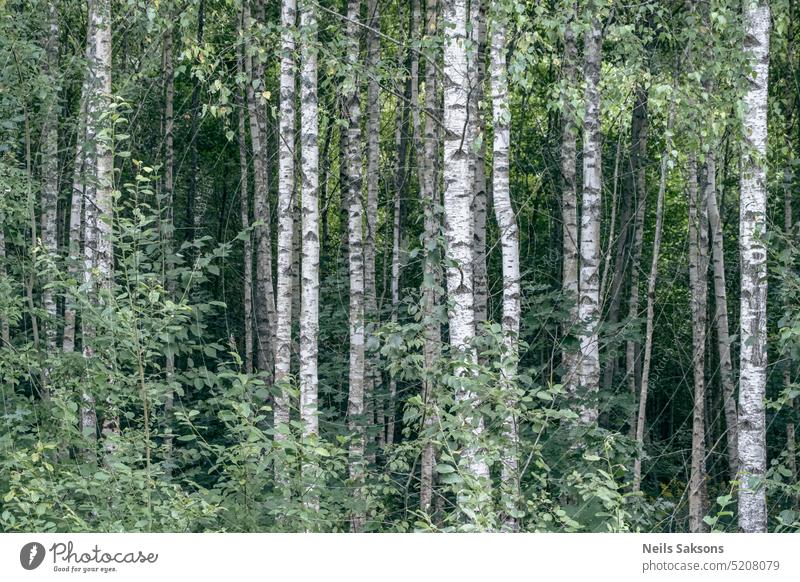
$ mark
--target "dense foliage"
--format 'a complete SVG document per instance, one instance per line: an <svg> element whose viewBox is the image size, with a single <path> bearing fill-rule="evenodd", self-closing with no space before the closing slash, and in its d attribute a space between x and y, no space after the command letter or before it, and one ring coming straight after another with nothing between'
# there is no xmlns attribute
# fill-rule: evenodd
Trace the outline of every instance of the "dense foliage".
<svg viewBox="0 0 800 582"><path fill-rule="evenodd" d="M481 119L468 151L483 163L486 307L471 343L475 358L450 342L452 300L448 295L443 166L442 94L427 81L442 77L448 22L434 0L349 2L358 9L354 37L345 1L298 2L298 9L312 6L319 28L281 26L280 3L255 0L0 0L0 397L0 531L556 531L701 531L689 523L698 343L693 341L692 245L712 257L712 236L693 244L691 188L716 183L733 379L739 379L740 191L749 72L743 3L731 0L582 1L575 18L570 0L507 0L468 5L467 35L483 27L484 39L466 40L468 55L485 66L484 86L471 111ZM800 189L800 5L793 0L771 1L767 162L767 323L766 472L755 486L766 490L769 531L798 531L800 501L794 433L800 354L798 193ZM579 58L576 78L566 74L565 32L570 31L581 57L594 20L602 27L599 128L601 161L599 350L602 373L596 394L572 388L564 355L582 350L575 313L579 297L563 290L563 124L577 127L577 184L581 184L586 79ZM301 413L301 231L301 85L297 73L297 132L286 136L281 61L288 33L299 68L310 50L318 55L319 149L319 280L318 431L309 433ZM705 263L707 326L700 358L702 467L704 529L736 531L739 478L731 469L723 382L712 258ZM504 311L503 235L492 210L493 141L499 118L494 120L488 38L497 22L505 23L510 112L510 199L518 227L521 315L518 337L509 348ZM357 156L364 239L374 262L366 287L365 402L360 415L350 409L352 317L352 172L347 151L353 99L362 106ZM274 331L263 327L264 288L255 273L266 249L271 256L269 294L274 280L292 285L289 376L275 369ZM113 247L110 279L91 261L79 203L74 253L74 197L84 196L84 223L103 180L84 168L108 154L113 162L110 215L100 211L96 229ZM288 279L280 279L282 142L294 158L294 231ZM89 98L98 60L89 21L110 4L111 93ZM647 341L652 354L641 444L635 438ZM432 499L424 499L426 450L434 451ZM657 266L649 332L646 315L651 261ZM65 341L69 310L78 321L73 349ZM436 159L425 159L426 122L431 125ZM261 163L253 137L263 105ZM289 422L276 424L275 408L289 402ZM473 470L476 455L488 467L488 477ZM598 411L595 423L582 420L587 405ZM515 477L507 479L508 451L513 450ZM636 458L641 460L641 486L633 484ZM378 88L376 107L370 108L370 84ZM435 111L424 110L428 90ZM259 203L271 212L261 221Z"/></svg>

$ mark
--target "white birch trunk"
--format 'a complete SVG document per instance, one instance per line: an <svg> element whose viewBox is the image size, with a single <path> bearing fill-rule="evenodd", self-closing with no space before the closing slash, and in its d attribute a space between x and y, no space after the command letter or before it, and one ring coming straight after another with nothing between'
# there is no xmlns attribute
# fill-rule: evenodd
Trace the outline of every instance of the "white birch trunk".
<svg viewBox="0 0 800 582"><path fill-rule="evenodd" d="M253 346L253 261L252 236L249 230L250 222L249 177L247 154L246 118L246 89L237 92L237 105L239 109L238 120L238 139L240 174L240 217L243 231L248 231L243 242L243 325L244 329L243 348L246 373L251 374L254 369ZM237 57L237 73L244 76L244 52L242 48L238 48Z"/></svg>
<svg viewBox="0 0 800 582"><path fill-rule="evenodd" d="M59 185L58 150L59 96L59 84L56 76L58 71L59 47L58 7L54 0L49 0L48 5L48 32L45 48L46 53L44 72L48 80L52 93L46 107L44 125L42 132L42 153L41 168L42 178L41 201L41 237L45 252L52 258L56 257L58 249L57 238L57 210ZM42 303L47 315L44 324L47 348L50 353L55 352L57 332L57 310L52 290L48 288L45 280L45 286L42 290ZM45 377L50 376L46 370Z"/></svg>
<svg viewBox="0 0 800 582"><path fill-rule="evenodd" d="M436 421L436 403L433 380L427 373L432 372L440 355L441 329L437 314L437 288L441 282L441 272L438 257L438 239L440 231L438 182L434 162L439 152L439 143L437 133L437 121L440 115L440 103L437 97L437 79L436 62L430 53L425 62L424 129L421 145L416 148L423 155L417 158L419 170L420 195L424 211L424 271L421 291L425 342L423 350L426 375L423 381L423 401L425 405L425 415L423 427L428 437L424 443L421 457L420 510L430 512L433 495L433 474L435 462L435 449L430 434ZM426 39L436 38L438 32L438 0L429 0L426 7Z"/></svg>
<svg viewBox="0 0 800 582"><path fill-rule="evenodd" d="M361 152L361 112L357 69L359 60L360 9L362 0L349 0L347 15L347 69L345 104L349 126L345 159L347 167L348 233L349 276L350 285L349 298L349 331L350 339L348 417L348 427L351 434L349 453L349 473L356 489L354 494L357 505L351 517L351 531L362 532L366 524L366 516L363 506L363 494L360 488L364 479L365 434L364 417L365 335L363 218L361 187L362 183Z"/></svg>
<svg viewBox="0 0 800 582"><path fill-rule="evenodd" d="M694 395L690 484L688 496L689 502L689 527L691 532L704 532L707 526L703 521L707 508L707 497L705 459L705 399L706 395L705 372L705 358L707 323L708 220L704 192L698 188L697 163L694 154L689 155L689 262L692 316Z"/></svg>
<svg viewBox="0 0 800 582"><path fill-rule="evenodd" d="M295 91L294 32L296 20L296 0L283 0L281 7L281 26L280 93L278 163L279 167L278 186L277 282L275 349L274 357L275 365L274 379L277 392L274 402L274 418L275 440L282 441L288 437L290 404L288 387L291 358L293 284L292 266L293 262L294 214L293 204L294 194ZM276 471L281 471L281 467L276 467Z"/></svg>
<svg viewBox="0 0 800 582"><path fill-rule="evenodd" d="M487 185L485 164L486 148L485 116L481 108L484 97L484 93L487 46L486 37L486 0L470 0L471 34L475 54L470 57L470 72L472 88L469 101L469 119L474 125L474 142L479 143L477 150L470 149L474 169L473 176L473 206L472 210L475 222L474 231L474 299L475 321L476 327L487 320L488 289L486 255Z"/></svg>
<svg viewBox="0 0 800 582"><path fill-rule="evenodd" d="M506 35L504 15L499 13L493 23L491 41L491 80L494 136L493 145L493 169L492 186L494 211L499 230L502 250L503 296L503 311L502 326L504 351L501 373L501 383L506 395L507 414L504 422L503 433L507 440L501 458L502 463L501 478L504 490L509 497L506 503L516 512L519 495L518 436L517 419L513 412L516 404L514 393L516 381L521 310L520 287L519 234L510 196L509 171L510 130L511 112L509 106L506 58ZM517 529L516 516L508 515L504 519L504 527L512 531Z"/></svg>
<svg viewBox="0 0 800 582"><path fill-rule="evenodd" d="M258 53L258 47L254 47L250 39L254 26L246 2L243 9L245 44L244 64L247 76L246 88L251 144L253 155L254 191L254 218L259 224L255 229L256 271L256 281L254 297L255 308L257 357L259 371L265 376L269 383L273 377L273 372L276 318L274 289L272 269L271 216L269 193L269 138L266 125L267 113L267 104L264 95L264 65ZM257 1L257 17L263 10L263 4Z"/></svg>
<svg viewBox="0 0 800 582"><path fill-rule="evenodd" d="M304 439L315 439L319 433L318 414L318 371L319 301L319 276L320 256L318 191L319 187L318 105L317 82L317 20L315 8L310 0L301 0L300 29L304 39L301 50L301 138L302 238L302 286L300 320L300 413ZM308 497L312 506L316 505L313 490L316 478L313 464L304 466L304 492L309 491Z"/></svg>
<svg viewBox="0 0 800 582"><path fill-rule="evenodd" d="M765 532L767 528L766 497L762 482L766 471L765 399L767 355L766 334L767 273L766 264L766 200L767 108L770 30L770 9L767 2L746 0L744 18L746 33L744 46L752 68L749 87L745 99L747 110L744 121L744 152L742 158L740 213L741 292L740 297L740 340L739 433L738 439L740 483L738 510L739 529L744 532Z"/></svg>
<svg viewBox="0 0 800 582"><path fill-rule="evenodd" d="M380 86L378 81L380 58L380 43L378 35L380 27L380 14L377 0L367 0L367 67L369 71L367 87L367 119L366 123L367 141L367 176L366 225L364 243L365 315L369 333L373 333L378 324L378 314L376 290L376 255L380 146ZM372 410L373 401L377 412L378 383L380 377L375 354L365 354L365 383L364 396L368 425L376 421L380 428L384 422L383 414L377 415ZM375 448L371 443L367 444L370 463L375 461ZM370 433L370 442L377 436L380 445L384 438Z"/></svg>
<svg viewBox="0 0 800 582"><path fill-rule="evenodd" d="M449 312L450 345L469 363L474 363L476 356L472 343L475 336L475 320L473 286L473 253L474 219L471 211L473 198L470 150L473 146L474 133L468 119L469 95L471 90L467 52L467 0L449 0L444 3L445 32L443 81L444 85L444 210L445 252L447 267L447 293L452 306ZM484 428L483 418L466 415L463 420L474 437L463 449L464 462L469 473L480 482L487 482L489 475L488 465L478 452L478 443ZM471 388L462 386L456 390L456 400L470 408L475 408L478 399ZM462 367L455 372L464 377L469 373ZM464 384L470 385L472 380L465 378Z"/></svg>
<svg viewBox="0 0 800 582"><path fill-rule="evenodd" d="M565 96L561 122L562 126L560 162L562 179L561 206L562 216L562 291L569 304L569 316L563 332L564 338L572 334L579 320L578 307L579 286L578 281L579 249L578 244L576 159L577 124L569 93L576 86L577 68L577 47L574 27L577 17L578 5L575 1L571 6L565 23L564 38L564 57L563 76L567 92ZM566 346L562 351L562 382L568 393L574 396L579 377L580 352Z"/></svg>
<svg viewBox="0 0 800 582"><path fill-rule="evenodd" d="M601 179L600 108L599 89L602 41L600 20L597 16L592 16L590 27L585 34L584 41L585 60L584 73L586 79L583 151L583 184L580 235L579 303L579 319L582 327L579 334L580 348L580 398L579 415L582 424L591 425L597 423L598 411L596 402L600 371L598 341L598 330L600 315L599 295L600 259Z"/></svg>

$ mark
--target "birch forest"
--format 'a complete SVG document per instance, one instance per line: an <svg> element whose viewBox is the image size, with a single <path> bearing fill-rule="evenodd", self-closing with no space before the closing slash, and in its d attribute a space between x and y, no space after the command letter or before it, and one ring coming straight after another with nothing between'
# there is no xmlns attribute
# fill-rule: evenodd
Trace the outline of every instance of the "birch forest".
<svg viewBox="0 0 800 582"><path fill-rule="evenodd" d="M0 4L0 532L800 532L797 436L800 372L800 0L6 0Z"/></svg>

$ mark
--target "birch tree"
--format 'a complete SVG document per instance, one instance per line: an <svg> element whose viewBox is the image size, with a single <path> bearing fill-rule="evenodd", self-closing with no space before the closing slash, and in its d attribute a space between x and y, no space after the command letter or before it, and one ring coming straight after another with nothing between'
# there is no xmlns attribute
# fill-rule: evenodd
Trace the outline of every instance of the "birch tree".
<svg viewBox="0 0 800 582"><path fill-rule="evenodd" d="M569 313L564 335L572 333L579 319L578 308L578 297L579 293L578 276L579 257L577 211L577 181L576 177L577 165L576 144L577 126L574 108L571 99L571 90L576 86L577 68L577 49L575 31L578 8L578 3L570 0L564 31L564 62L562 74L565 91L562 119L561 149L560 158L562 184L561 191L562 231L562 290L569 303ZM579 378L579 352L568 346L562 349L563 382L569 394L574 394Z"/></svg>
<svg viewBox="0 0 800 582"><path fill-rule="evenodd" d="M741 262L740 329L739 431L738 440L740 483L738 506L738 525L741 532L765 532L767 527L766 497L762 482L766 472L765 398L767 357L766 334L767 275L766 268L766 178L767 112L770 28L770 10L768 2L746 0L744 18L746 29L744 48L752 69L745 99L746 111L743 126L744 151L742 157L740 212L740 250Z"/></svg>
<svg viewBox="0 0 800 582"><path fill-rule="evenodd" d="M602 31L596 3L592 3L590 22L584 37L584 51L585 55L584 74L586 79L583 148L583 186L581 206L580 233L579 307L580 333L580 376L581 402L579 412L581 422L588 425L595 424L598 416L596 398L599 385L600 366L599 362L598 335L600 312L599 296L600 268L601 174L600 113L599 87L602 43Z"/></svg>
<svg viewBox="0 0 800 582"><path fill-rule="evenodd" d="M237 134L239 153L240 181L239 185L240 195L240 219L245 236L243 242L243 312L245 371L249 374L253 372L253 270L252 236L249 231L250 225L250 204L249 185L248 152L246 130L246 88L236 94L238 110L238 130ZM244 77L244 52L240 46L237 51L237 73L240 77Z"/></svg>
<svg viewBox="0 0 800 582"><path fill-rule="evenodd" d="M432 370L440 355L441 329L437 314L437 288L441 282L441 276L438 253L438 238L441 225L438 207L440 196L436 168L434 163L439 151L437 132L437 122L440 116L440 104L437 94L438 80L436 62L429 52L425 61L425 91L423 100L424 114L424 126L422 143L417 145L417 151L423 154L417 158L421 199L424 215L423 247L424 259L422 288L421 292L424 330L424 342L423 353L425 370ZM426 512L430 510L433 494L433 473L435 462L435 448L429 436L423 444L420 474L420 508ZM425 405L424 431L429 434L436 421L436 406L433 379L427 374L423 379L423 401ZM425 37L428 43L438 35L438 0L428 0L426 7Z"/></svg>
<svg viewBox="0 0 800 582"><path fill-rule="evenodd" d="M473 286L473 253L474 219L471 211L473 198L469 148L473 147L474 132L468 121L468 100L471 89L467 51L467 6L465 0L448 0L443 3L445 24L443 81L444 97L444 221L447 293L451 304L449 315L450 345L470 364L475 361L475 352L471 344L475 334L475 320ZM463 450L464 462L469 473L480 482L488 480L489 467L479 454L477 445L484 428L483 418L469 415L463 419L473 435L472 441ZM469 386L468 371L462 367L456 371L462 378L462 386L457 389L456 399L474 408L476 397Z"/></svg>
<svg viewBox="0 0 800 582"><path fill-rule="evenodd" d="M294 29L296 25L296 0L282 0L281 12L280 106L278 160L279 169L278 184L277 282L275 349L275 382L278 392L274 401L275 441L285 440L288 436L289 410L290 404L288 386L291 362L293 283L293 258L295 165L294 161L295 123L295 69L294 54L295 48Z"/></svg>
<svg viewBox="0 0 800 582"><path fill-rule="evenodd" d="M469 96L469 108L468 119L474 126L476 148L470 150L473 173L473 205L472 210L475 222L474 231L474 305L476 327L487 320L487 312L488 292L486 246L487 209L485 116L480 104L484 101L484 91L487 47L486 36L486 0L470 0L470 28L472 47L469 55L471 82L473 86Z"/></svg>
<svg viewBox="0 0 800 582"><path fill-rule="evenodd" d="M50 0L47 5L48 13L48 30L45 46L45 72L52 91L45 115L44 126L42 130L42 160L41 165L42 181L41 204L41 233L44 250L51 257L55 257L58 249L57 236L57 210L59 183L58 127L59 123L59 89L60 83L57 77L59 61L59 23L57 2ZM47 315L44 328L48 351L53 352L56 346L57 324L57 306L51 289L46 284L42 290L42 303Z"/></svg>
<svg viewBox="0 0 800 582"><path fill-rule="evenodd" d="M690 531L695 532L704 531L705 527L703 520L707 507L706 473L705 466L705 403L706 395L705 372L705 356L707 321L708 221L707 208L705 203L703 190L698 188L697 165L695 154L691 153L689 159L689 180L688 184L689 204L689 266L691 297L692 335L693 390L694 398L692 432L691 470L688 496L689 500Z"/></svg>
<svg viewBox="0 0 800 582"><path fill-rule="evenodd" d="M347 66L344 95L348 124L347 149L345 153L345 162L347 166L348 248L349 280L349 327L350 343L349 366L348 426L351 435L349 450L349 475L356 488L356 506L351 517L351 530L355 532L363 531L366 521L360 489L364 476L365 432L364 419L365 343L365 313L364 296L365 292L363 239L362 176L360 147L361 137L361 113L358 77L360 17L361 0L348 0L347 19Z"/></svg>
<svg viewBox="0 0 800 582"><path fill-rule="evenodd" d="M269 137L267 127L267 101L264 83L264 63L258 46L254 45L251 39L255 28L248 4L246 1L243 5L244 62L246 75L246 94L249 117L249 127L253 159L254 195L254 217L258 224L254 230L256 257L256 282L254 294L258 368L268 381L272 379L274 356L274 337L276 322L271 233L271 208L269 196ZM263 0L256 0L256 23L260 23L263 10Z"/></svg>
<svg viewBox="0 0 800 582"><path fill-rule="evenodd" d="M491 45L491 89L494 136L492 186L494 211L499 230L502 250L503 302L502 332L505 352L501 370L501 383L506 395L507 414L504 423L503 431L507 441L502 456L501 477L504 489L511 495L511 510L516 509L516 500L519 494L519 471L518 450L519 438L516 417L514 413L516 400L514 396L518 357L518 345L521 313L520 282L519 236L516 218L511 202L509 182L510 123L511 113L509 106L506 58L506 34L505 15L498 9L492 24ZM505 527L511 530L517 530L516 511L511 511L505 519Z"/></svg>
<svg viewBox="0 0 800 582"><path fill-rule="evenodd" d="M304 439L314 439L319 433L318 410L318 370L317 366L319 326L319 269L320 261L318 188L319 184L318 108L317 83L317 24L316 9L310 0L301 0L300 29L302 35L301 56L301 158L302 214L302 283L300 322L300 413ZM305 468L305 486L309 488L315 475L308 475L314 470L313 466Z"/></svg>
<svg viewBox="0 0 800 582"><path fill-rule="evenodd" d="M112 154L108 141L108 118L102 115L111 94L111 8L109 0L93 0L89 8L91 56L88 64L89 88L87 101L86 138L93 153L90 157L91 164L87 164L87 179L93 186L85 190L84 247L84 282L89 290L88 294L91 302L98 306L100 292L111 292L113 255L111 236L113 172ZM94 458L94 444L96 440L97 420L94 395L85 390L82 400L81 427L84 436L88 441L87 448L89 460ZM83 318L83 355L88 362L96 356L93 342L94 330L87 318Z"/></svg>
<svg viewBox="0 0 800 582"><path fill-rule="evenodd" d="M368 75L367 88L367 119L366 123L367 175L366 224L364 242L365 318L371 329L377 326L378 313L376 283L376 236L378 212L379 165L380 157L380 88L378 80L378 69L380 61L380 43L378 35L380 31L380 14L377 0L367 0L367 67L372 72ZM379 377L375 357L371 354L365 354L365 380L364 401L369 420L375 417L379 425L383 425L383 418L372 413L372 404L377 397L377 388ZM374 449L368 445L370 460L374 460Z"/></svg>

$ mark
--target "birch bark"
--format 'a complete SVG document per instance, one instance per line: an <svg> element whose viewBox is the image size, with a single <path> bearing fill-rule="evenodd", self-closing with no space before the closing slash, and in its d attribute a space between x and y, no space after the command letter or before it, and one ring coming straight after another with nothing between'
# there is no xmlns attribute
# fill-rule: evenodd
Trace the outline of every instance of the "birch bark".
<svg viewBox="0 0 800 582"><path fill-rule="evenodd" d="M423 447L421 460L420 507L425 512L430 511L433 494L433 471L435 463L435 450L431 434L436 420L436 403L432 373L440 354L441 328L437 313L437 289L441 282L438 239L441 227L438 208L439 196L438 182L434 162L439 152L439 143L437 135L437 122L441 113L437 90L438 82L435 59L429 52L425 60L424 125L422 143L416 149L423 154L417 160L419 171L420 195L424 211L423 254L424 258L422 291L422 303L424 330L424 361L426 374L423 380L423 401L425 405L425 415L423 426L426 437ZM438 35L438 0L428 0L426 7L426 40L430 41Z"/></svg>
<svg viewBox="0 0 800 582"><path fill-rule="evenodd" d="M363 532L366 522L366 514L360 489L364 479L365 434L364 417L365 333L365 311L364 298L365 292L363 234L361 147L361 112L358 75L360 19L361 0L348 0L347 19L347 68L344 95L348 125L347 148L345 156L347 168L348 252L350 290L349 295L349 332L350 338L348 416L348 426L351 436L349 451L349 473L355 487L356 506L351 517L351 531Z"/></svg>
<svg viewBox="0 0 800 582"><path fill-rule="evenodd" d="M469 366L475 362L476 356L472 343L475 336L474 290L473 269L474 253L473 242L475 221L471 211L473 198L472 186L473 178L470 155L475 133L468 116L470 90L474 89L470 82L470 69L467 51L467 27L468 13L466 0L449 0L444 3L444 19L445 23L443 84L444 92L444 220L447 292L451 305L449 316L450 344ZM466 414L462 419L473 437L463 448L463 458L466 469L477 483L488 483L489 466L479 453L478 443L484 430L484 419L479 415ZM474 410L478 397L473 393L471 373L462 366L455 371L461 378L461 384L456 390L456 400Z"/></svg>
<svg viewBox="0 0 800 582"><path fill-rule="evenodd" d="M583 184L580 226L579 310L580 332L580 395L579 416L582 423L588 425L596 424L598 416L596 400L599 384L599 372L598 330L600 315L599 294L601 195L600 97L599 90L602 40L600 19L597 15L592 15L590 26L585 33L584 42L585 59L584 74L586 80L583 149Z"/></svg>
<svg viewBox="0 0 800 582"><path fill-rule="evenodd" d="M705 358L707 323L708 220L704 192L698 188L697 165L695 155L691 154L689 160L689 262L692 314L694 393L691 465L689 489L689 525L691 533L705 531L706 526L703 520L707 507L707 498L705 460Z"/></svg>
<svg viewBox="0 0 800 582"><path fill-rule="evenodd" d="M290 404L288 386L291 360L293 285L294 191L295 167L294 158L295 128L295 70L294 53L295 47L294 32L296 21L296 0L282 0L281 11L280 105L278 160L279 169L278 184L277 285L275 348L275 367L274 378L277 391L274 402L275 441L282 441L288 437Z"/></svg>
<svg viewBox="0 0 800 582"><path fill-rule="evenodd" d="M752 68L749 87L745 97L746 111L743 127L745 150L742 157L740 219L741 288L740 299L740 335L739 432L738 440L740 484L738 505L739 513L739 529L744 532L765 532L767 527L766 497L762 482L766 471L765 399L767 357L766 334L767 273L766 266L766 177L767 109L770 30L770 10L768 2L746 0L744 16L746 31L744 47Z"/></svg>
<svg viewBox="0 0 800 582"><path fill-rule="evenodd" d="M59 182L58 154L59 88L60 84L57 78L59 54L59 33L58 6L54 0L49 0L48 5L48 33L45 45L44 73L48 80L52 93L45 114L44 126L42 130L42 152L41 167L42 179L41 202L41 233L44 250L51 258L55 258L58 250L57 235L57 213ZM57 327L57 308L52 291L45 282L42 292L42 303L47 315L44 324L45 335L48 351L52 354L56 349Z"/></svg>
<svg viewBox="0 0 800 582"><path fill-rule="evenodd" d="M515 510L519 496L518 437L517 419L514 413L516 401L515 390L518 356L518 343L521 313L520 292L519 235L515 214L511 203L509 181L509 161L511 112L509 106L506 58L506 28L503 14L499 10L492 27L491 44L491 79L494 135L493 144L493 165L492 186L494 211L500 234L502 253L503 293L503 309L502 328L505 354L501 372L501 385L506 394L507 413L504 421L503 432L507 440L502 455L501 481L509 497L508 503ZM504 518L504 527L512 531L517 529L516 511Z"/></svg>
<svg viewBox="0 0 800 582"><path fill-rule="evenodd" d="M568 320L563 333L565 337L574 333L579 320L578 308L579 290L578 276L579 252L577 214L577 156L576 151L577 131L576 114L571 99L571 92L577 85L577 49L575 31L578 9L578 2L571 2L565 25L564 38L564 61L563 74L566 91L562 116L561 152L560 159L562 182L561 204L562 218L562 291L569 304ZM580 352L566 345L562 350L563 383L568 393L574 396L579 379Z"/></svg>
<svg viewBox="0 0 800 582"><path fill-rule="evenodd" d="M317 81L317 19L315 7L310 0L301 0L300 28L302 35L301 60L301 153L302 223L302 286L300 320L300 413L304 439L313 439L319 434L318 413L318 371L319 301L319 276L320 256L318 191L319 185L318 104ZM314 490L316 476L314 464L304 466L304 488L310 490L310 505L317 505Z"/></svg>

